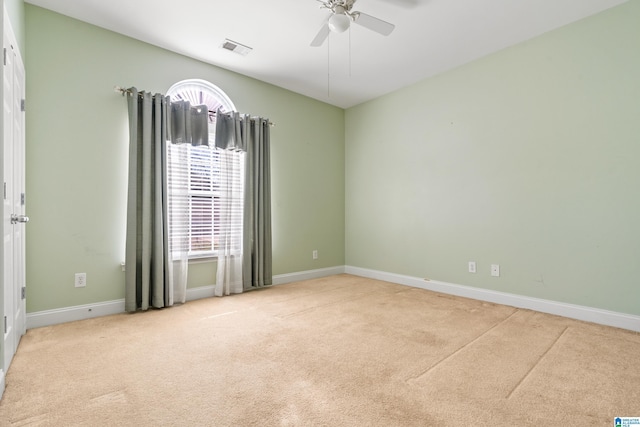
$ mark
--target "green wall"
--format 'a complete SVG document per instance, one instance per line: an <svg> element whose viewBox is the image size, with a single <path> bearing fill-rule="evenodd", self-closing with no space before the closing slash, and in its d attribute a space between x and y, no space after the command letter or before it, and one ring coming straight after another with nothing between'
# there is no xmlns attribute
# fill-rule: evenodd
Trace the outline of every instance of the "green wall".
<svg viewBox="0 0 640 427"><path fill-rule="evenodd" d="M346 265L407 275L639 315L640 239L640 36L640 2L631 2L346 111ZM501 265L501 278L490 277L490 264ZM467 273L467 261L477 261L477 274Z"/></svg>
<svg viewBox="0 0 640 427"><path fill-rule="evenodd" d="M167 51L28 4L26 8L27 126L27 213L31 219L27 233L27 311L32 312L124 298L124 275L119 265L124 259L128 133L126 99L114 92L114 86L135 86L142 90L165 93L176 81L191 78L206 79L224 90L240 111L269 118L277 124L272 130L272 194L274 275L344 265L344 114L343 110L243 76ZM212 285L215 281L215 263L194 263L190 269L189 287ZM87 288L74 288L75 272L87 272ZM315 262L310 255L315 248L321 256Z"/></svg>
<svg viewBox="0 0 640 427"><path fill-rule="evenodd" d="M640 122L640 2L628 3L388 95L345 111L264 83L187 58L27 4L26 8L27 124L27 214L32 218L27 233L28 312L106 301L123 298L124 277L119 267L124 255L127 149L126 101L112 91L115 84L164 93L173 83L186 78L205 78L225 90L240 111L267 116L278 125L272 131L274 274L281 274L341 265L360 267L640 315L637 280L640 275L640 201L637 195ZM189 287L212 285L215 273L214 263L192 264ZM74 289L73 274L87 271L88 288ZM501 278L490 277L489 265L501 265ZM477 261L478 274L467 273L467 261ZM312 261L311 250L319 249L320 260Z"/></svg>

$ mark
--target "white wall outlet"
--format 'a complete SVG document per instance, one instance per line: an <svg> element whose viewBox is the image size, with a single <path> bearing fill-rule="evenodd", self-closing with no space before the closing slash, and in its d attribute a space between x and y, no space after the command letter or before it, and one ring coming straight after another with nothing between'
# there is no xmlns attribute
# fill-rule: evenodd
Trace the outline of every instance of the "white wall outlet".
<svg viewBox="0 0 640 427"><path fill-rule="evenodd" d="M312 258L315 260L319 259L318 258L318 252L317 250L313 250L312 253Z"/></svg>
<svg viewBox="0 0 640 427"><path fill-rule="evenodd" d="M469 261L468 264L468 272L471 273L476 273L476 262L474 261Z"/></svg>
<svg viewBox="0 0 640 427"><path fill-rule="evenodd" d="M492 264L491 267L491 276L498 277L500 276L500 266L496 264Z"/></svg>
<svg viewBox="0 0 640 427"><path fill-rule="evenodd" d="M75 286L76 288L81 287L86 287L86 273L76 273L75 276Z"/></svg>

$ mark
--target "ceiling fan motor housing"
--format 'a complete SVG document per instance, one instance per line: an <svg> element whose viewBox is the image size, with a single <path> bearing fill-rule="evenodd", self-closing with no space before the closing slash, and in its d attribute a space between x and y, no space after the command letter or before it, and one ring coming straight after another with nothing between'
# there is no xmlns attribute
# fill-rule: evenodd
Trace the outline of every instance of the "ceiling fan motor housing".
<svg viewBox="0 0 640 427"><path fill-rule="evenodd" d="M347 15L345 8L341 6L336 6L333 10L334 14L329 18L328 23L330 30L337 33L341 33L345 31L349 28L351 20L351 16Z"/></svg>
<svg viewBox="0 0 640 427"><path fill-rule="evenodd" d="M357 0L315 0L321 3L321 9L327 9L331 11L331 15L325 23L320 29L315 37L311 42L311 46L318 47L322 45L331 32L337 33L341 33L349 29L352 21L359 25L382 35L387 36L394 30L394 25L380 19L359 11L350 11Z"/></svg>

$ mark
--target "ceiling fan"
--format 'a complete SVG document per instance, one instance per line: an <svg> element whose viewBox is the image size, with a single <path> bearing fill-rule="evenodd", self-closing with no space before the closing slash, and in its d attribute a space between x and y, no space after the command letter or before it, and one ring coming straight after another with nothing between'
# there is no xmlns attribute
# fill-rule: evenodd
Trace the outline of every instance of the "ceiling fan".
<svg viewBox="0 0 640 427"><path fill-rule="evenodd" d="M361 12L352 10L356 0L315 0L321 3L321 9L327 9L331 11L331 15L321 28L311 43L312 48L321 46L329 35L331 31L339 33L346 31L350 26L351 22L353 22L387 37L393 31L395 25Z"/></svg>

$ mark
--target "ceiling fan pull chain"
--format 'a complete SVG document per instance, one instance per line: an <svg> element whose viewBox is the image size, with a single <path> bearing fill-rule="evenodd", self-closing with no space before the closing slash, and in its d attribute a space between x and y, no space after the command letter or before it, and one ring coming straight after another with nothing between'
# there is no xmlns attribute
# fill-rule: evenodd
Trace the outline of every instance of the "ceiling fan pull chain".
<svg viewBox="0 0 640 427"><path fill-rule="evenodd" d="M327 39L327 97L330 98L330 38L331 40L330 34Z"/></svg>
<svg viewBox="0 0 640 427"><path fill-rule="evenodd" d="M352 34L351 27L349 29L349 78L353 77L352 76L352 42L351 38Z"/></svg>

